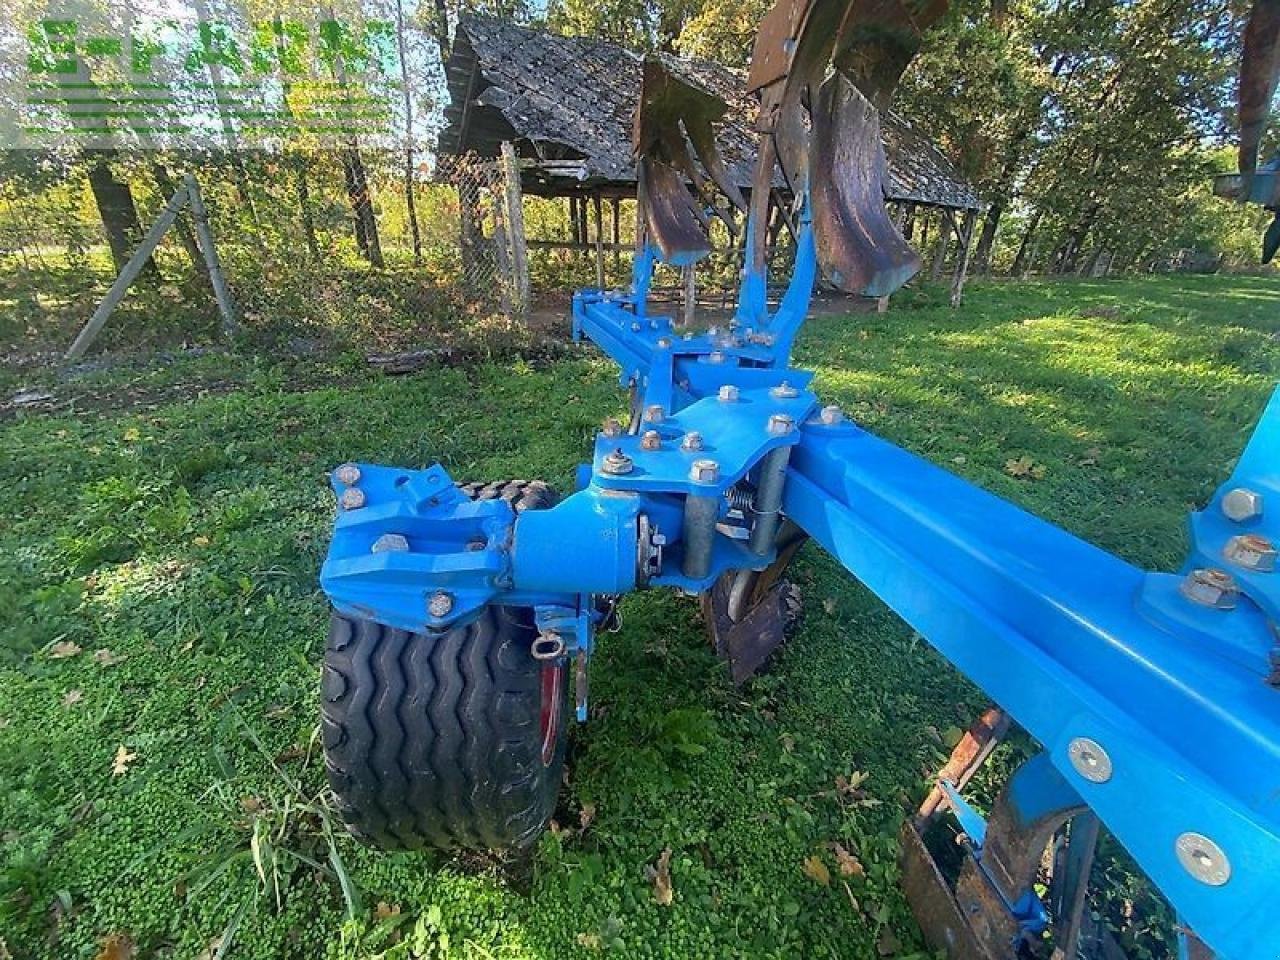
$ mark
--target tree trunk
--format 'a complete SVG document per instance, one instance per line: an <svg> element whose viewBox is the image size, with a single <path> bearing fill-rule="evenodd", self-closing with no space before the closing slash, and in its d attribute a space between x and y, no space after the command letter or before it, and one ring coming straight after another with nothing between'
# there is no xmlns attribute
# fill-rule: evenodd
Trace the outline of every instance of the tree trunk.
<svg viewBox="0 0 1280 960"><path fill-rule="evenodd" d="M442 63L446 63L451 53L451 48L448 17L448 9L446 0L434 0L434 16L432 20L431 32L438 45Z"/></svg>
<svg viewBox="0 0 1280 960"><path fill-rule="evenodd" d="M1004 207L1002 201L994 201L989 207L983 221L983 226L974 256L979 274L984 277L989 276L991 269L991 259L1000 220L1002 216Z"/></svg>
<svg viewBox="0 0 1280 960"><path fill-rule="evenodd" d="M1029 269L1028 256L1031 246L1031 242L1039 226L1042 216L1042 211L1038 208L1033 216L1024 233L1011 269L1011 275L1015 277L1023 276L1025 271Z"/></svg>
<svg viewBox="0 0 1280 960"><path fill-rule="evenodd" d="M349 201L352 206L356 239L360 250L373 267L384 267L384 262L366 172L357 143L354 139L341 152Z"/></svg>
<svg viewBox="0 0 1280 960"><path fill-rule="evenodd" d="M115 269L117 273L127 264L143 233L134 199L129 184L117 178L110 168L109 161L114 155L114 150L91 151L91 163L88 176L91 188L111 251ZM155 279L161 276L152 256L148 257L140 276Z"/></svg>
<svg viewBox="0 0 1280 960"><path fill-rule="evenodd" d="M422 261L422 244L414 197L414 152L412 99L410 90L404 27L403 5L401 0L396 0L397 39L401 71L403 102L405 117L404 186L405 200L411 235L414 263L420 267Z"/></svg>
<svg viewBox="0 0 1280 960"><path fill-rule="evenodd" d="M305 244L312 261L320 258L309 184L309 161L305 155L297 154L294 158L295 190L300 210Z"/></svg>

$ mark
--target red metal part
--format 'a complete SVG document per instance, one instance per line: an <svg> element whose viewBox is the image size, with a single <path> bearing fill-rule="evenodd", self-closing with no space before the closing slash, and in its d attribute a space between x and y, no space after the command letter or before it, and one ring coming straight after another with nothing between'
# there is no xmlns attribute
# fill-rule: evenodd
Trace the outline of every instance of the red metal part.
<svg viewBox="0 0 1280 960"><path fill-rule="evenodd" d="M548 661L543 664L541 672L541 701L540 714L541 760L544 765L550 765L554 759L560 734L560 727L563 710L565 665L560 661Z"/></svg>

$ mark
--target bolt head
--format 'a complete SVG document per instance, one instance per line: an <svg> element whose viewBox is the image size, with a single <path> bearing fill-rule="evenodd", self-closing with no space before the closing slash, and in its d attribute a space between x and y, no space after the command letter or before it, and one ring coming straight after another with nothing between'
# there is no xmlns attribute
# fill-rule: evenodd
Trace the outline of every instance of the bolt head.
<svg viewBox="0 0 1280 960"><path fill-rule="evenodd" d="M353 510L362 508L366 505L367 499L364 491L356 487L350 487L342 491L338 499L340 507L345 510Z"/></svg>
<svg viewBox="0 0 1280 960"><path fill-rule="evenodd" d="M1261 572L1272 572L1276 566L1277 552L1273 543L1266 537L1256 534L1244 534L1230 538L1224 548L1223 553L1225 559L1232 563L1245 569Z"/></svg>
<svg viewBox="0 0 1280 960"><path fill-rule="evenodd" d="M633 461L621 449L617 449L604 457L602 461L602 469L605 474L612 475L624 475L630 473L633 468Z"/></svg>
<svg viewBox="0 0 1280 960"><path fill-rule="evenodd" d="M638 322L633 322L631 325L631 330L634 332L638 332L642 329L642 325Z"/></svg>
<svg viewBox="0 0 1280 960"><path fill-rule="evenodd" d="M613 417L609 417L603 422L602 431L605 436L612 438L616 438L622 434L622 427L619 420Z"/></svg>
<svg viewBox="0 0 1280 960"><path fill-rule="evenodd" d="M372 546L371 552L376 554L386 552L405 552L409 551L409 545L406 537L400 534L392 533L387 533L378 537Z"/></svg>
<svg viewBox="0 0 1280 960"><path fill-rule="evenodd" d="M1223 610L1229 610L1235 608L1238 587L1233 577L1225 571L1215 568L1202 568L1194 570L1185 577L1180 586L1180 592L1186 599L1203 606Z"/></svg>
<svg viewBox="0 0 1280 960"><path fill-rule="evenodd" d="M707 362L713 364L721 364L725 362L726 356L722 351L717 350L707 354L706 359Z"/></svg>
<svg viewBox="0 0 1280 960"><path fill-rule="evenodd" d="M792 386L786 380L769 390L772 397L780 399L792 399L799 396L799 390Z"/></svg>
<svg viewBox="0 0 1280 960"><path fill-rule="evenodd" d="M352 486L359 482L361 475L359 468L355 463L348 462L336 467L333 472L334 478L339 482L347 486Z"/></svg>
<svg viewBox="0 0 1280 960"><path fill-rule="evenodd" d="M701 433L697 431L690 431L684 435L682 443L682 449L689 451L697 451L703 449L703 441Z"/></svg>
<svg viewBox="0 0 1280 960"><path fill-rule="evenodd" d="M658 423L663 421L665 415L663 407L659 404L653 404L646 407L645 412L644 419L649 422Z"/></svg>
<svg viewBox="0 0 1280 960"><path fill-rule="evenodd" d="M739 388L735 385L727 384L720 387L718 393L718 398L720 402L735 402L739 400L740 393Z"/></svg>
<svg viewBox="0 0 1280 960"><path fill-rule="evenodd" d="M1179 835L1175 842L1175 851L1181 865L1194 879L1211 886L1221 886L1227 883L1231 876L1231 865L1224 851L1211 839L1201 834L1188 831Z"/></svg>
<svg viewBox="0 0 1280 960"><path fill-rule="evenodd" d="M1083 778L1094 783L1104 783L1111 779L1113 772L1112 762L1106 750L1098 743L1090 738L1079 737L1073 739L1068 746L1068 755L1074 769Z"/></svg>
<svg viewBox="0 0 1280 960"><path fill-rule="evenodd" d="M716 483L719 478L719 466L717 461L709 459L698 459L692 464L689 475L691 480L697 483Z"/></svg>
<svg viewBox="0 0 1280 960"><path fill-rule="evenodd" d="M843 413L839 406L835 405L827 405L822 408L819 417L821 423L828 426L836 425L842 422L844 418Z"/></svg>
<svg viewBox="0 0 1280 960"><path fill-rule="evenodd" d="M669 349L671 345L671 340L666 337L661 337L656 342L657 347L660 349Z"/></svg>
<svg viewBox="0 0 1280 960"><path fill-rule="evenodd" d="M656 430L649 430L642 435L641 442L641 449L647 451L656 451L660 449L661 443L661 436Z"/></svg>
<svg viewBox="0 0 1280 960"><path fill-rule="evenodd" d="M778 413L770 416L767 427L770 434L775 435L784 435L790 433L794 426L794 420L790 415Z"/></svg>
<svg viewBox="0 0 1280 960"><path fill-rule="evenodd" d="M1263 512L1263 495L1247 488L1240 487L1231 489L1223 495L1220 505L1224 515L1234 522L1245 522L1260 517Z"/></svg>
<svg viewBox="0 0 1280 960"><path fill-rule="evenodd" d="M428 603L428 613L435 618L442 618L448 615L452 610L454 606L454 599L452 595L444 591L438 591L430 596Z"/></svg>

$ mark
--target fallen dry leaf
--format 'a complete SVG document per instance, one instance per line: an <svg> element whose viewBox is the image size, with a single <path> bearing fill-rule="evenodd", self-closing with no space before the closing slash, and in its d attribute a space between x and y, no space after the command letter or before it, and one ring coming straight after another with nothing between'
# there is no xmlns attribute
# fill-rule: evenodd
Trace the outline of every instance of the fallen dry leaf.
<svg viewBox="0 0 1280 960"><path fill-rule="evenodd" d="M849 877L861 877L865 875L865 869L857 858L839 843L835 842L831 846L837 862L838 869L842 876Z"/></svg>
<svg viewBox="0 0 1280 960"><path fill-rule="evenodd" d="M602 949L602 943L600 935L597 933L584 932L577 935L577 943L584 948L597 951Z"/></svg>
<svg viewBox="0 0 1280 960"><path fill-rule="evenodd" d="M899 952L901 948L901 944L891 929L886 925L881 931L880 935L877 941L877 951L881 957L886 957L893 956Z"/></svg>
<svg viewBox="0 0 1280 960"><path fill-rule="evenodd" d="M136 752L130 751L125 745L121 744L118 748L112 764L112 776L120 776L126 774L129 770L130 765L136 760L137 756Z"/></svg>
<svg viewBox="0 0 1280 960"><path fill-rule="evenodd" d="M95 956L95 960L133 960L136 954L136 948L128 934L114 934L107 937L103 942L98 952Z"/></svg>
<svg viewBox="0 0 1280 960"><path fill-rule="evenodd" d="M837 601L833 598L828 597L823 600L823 606L826 613L830 615L835 613L837 608Z"/></svg>
<svg viewBox="0 0 1280 960"><path fill-rule="evenodd" d="M661 906L670 906L673 902L674 894L670 869L670 864L672 852L668 846L663 851L655 865L646 869L653 883L654 900Z"/></svg>
<svg viewBox="0 0 1280 960"><path fill-rule="evenodd" d="M584 830L593 822L596 814L596 808L594 804L590 803L584 803L581 808L579 816L581 828Z"/></svg>
<svg viewBox="0 0 1280 960"><path fill-rule="evenodd" d="M47 654L50 659L63 659L73 657L81 653L83 648L71 641L60 641L51 645L48 649Z"/></svg>
<svg viewBox="0 0 1280 960"><path fill-rule="evenodd" d="M1007 474L1016 478L1043 479L1046 474L1046 469L1044 465L1034 462L1030 456L1024 456L1019 458L1007 460L1004 469Z"/></svg>
<svg viewBox="0 0 1280 960"><path fill-rule="evenodd" d="M1093 447L1086 451L1084 457L1078 462L1082 466L1097 466L1102 455L1101 449L1097 447Z"/></svg>
<svg viewBox="0 0 1280 960"><path fill-rule="evenodd" d="M821 858L815 854L804 861L802 867L804 874L821 885L826 886L830 885L830 873L828 868Z"/></svg>
<svg viewBox="0 0 1280 960"><path fill-rule="evenodd" d="M66 693L62 699L62 704L67 707L73 706L81 701L84 695L82 689L71 689Z"/></svg>
<svg viewBox="0 0 1280 960"><path fill-rule="evenodd" d="M117 665L128 658L124 655L118 654L106 648L96 650L93 656L93 660L98 664L105 667Z"/></svg>
<svg viewBox="0 0 1280 960"><path fill-rule="evenodd" d="M241 798L239 802L242 810L248 814L253 814L261 811L263 805L260 799L251 795L247 795Z"/></svg>
<svg viewBox="0 0 1280 960"><path fill-rule="evenodd" d="M191 541L192 545L199 547L206 547L210 545L211 541L209 537L203 535L194 537Z"/></svg>
<svg viewBox="0 0 1280 960"><path fill-rule="evenodd" d="M380 921L399 916L402 908L398 905L391 905L381 900L377 905L374 912L374 917L376 921Z"/></svg>

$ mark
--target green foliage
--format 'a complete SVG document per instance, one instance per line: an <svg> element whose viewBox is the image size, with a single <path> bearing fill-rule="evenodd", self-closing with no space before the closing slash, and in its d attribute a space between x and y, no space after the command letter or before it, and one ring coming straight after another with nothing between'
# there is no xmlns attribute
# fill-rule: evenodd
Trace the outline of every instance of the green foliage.
<svg viewBox="0 0 1280 960"><path fill-rule="evenodd" d="M565 488L601 414L621 406L611 366L583 355L547 370L512 361L387 379L338 357L279 366L213 353L143 372L127 366L51 385L96 396L97 410L11 417L0 430L0 824L0 937L18 960L92 957L105 936L127 932L145 958L194 958L219 939L229 960L267 958L872 956L896 942L896 956L923 956L898 884L896 827L983 698L829 558L808 547L796 570L806 617L767 675L736 691L706 644L693 602L657 590L627 598L621 633L605 636L592 667L592 722L573 732L573 768L551 831L525 864L362 849L337 829L327 808L316 734L315 692L327 610L315 582L333 510L321 471L348 458L415 464L441 460L458 477L542 476ZM1192 278L1103 283L975 284L963 311L946 309L945 292L921 286L889 314L815 318L804 332L799 361L817 368L819 390L869 427L1139 563L1172 567L1183 557L1183 514L1227 473L1276 376L1277 284L1262 278ZM1135 955L1167 956L1168 932L1149 885L1118 860L1102 866L1124 899L1142 905L1125 938ZM669 847L673 903L658 904L648 872ZM855 854L866 875L839 877L830 842ZM1041 478L1009 476L1004 464L1026 455L1045 468ZM813 880L804 863L816 857L831 874L830 886ZM1016 743L1000 757L1006 770L1028 746ZM118 775L111 768L120 747L135 755Z"/></svg>

